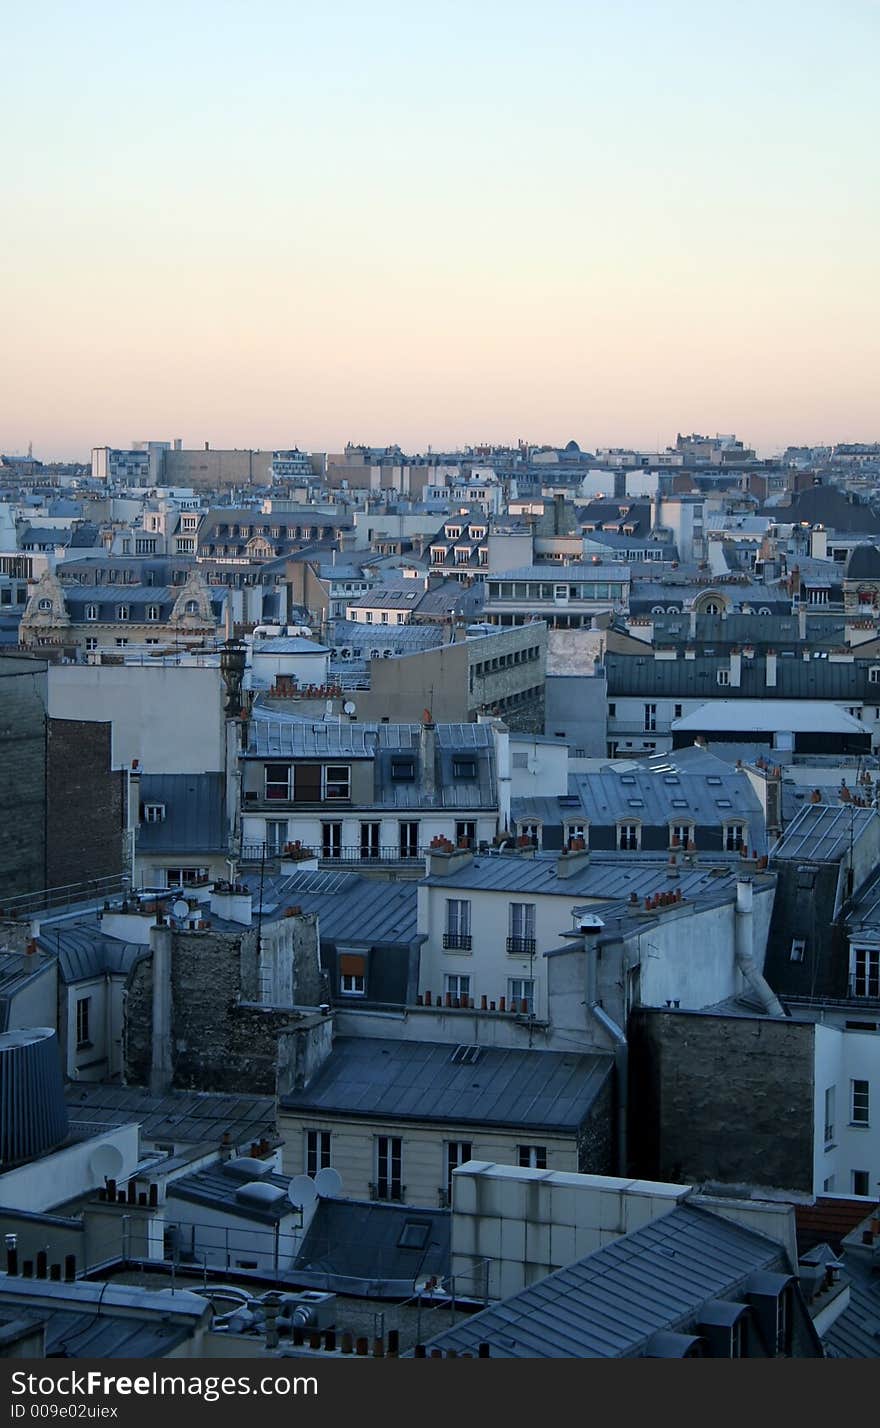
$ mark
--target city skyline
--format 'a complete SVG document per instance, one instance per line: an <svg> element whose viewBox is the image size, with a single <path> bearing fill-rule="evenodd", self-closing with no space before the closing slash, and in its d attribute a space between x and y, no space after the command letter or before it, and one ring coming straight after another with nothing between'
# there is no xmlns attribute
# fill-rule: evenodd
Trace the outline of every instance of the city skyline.
<svg viewBox="0 0 880 1428"><path fill-rule="evenodd" d="M182 434L193 444L340 449L346 440L424 450L524 439L651 448L683 431L735 431L766 454L788 444L875 440L878 359L876 94L871 71L878 9L871 2L718 6L583 3L449 5L430 13L387 0L367 13L355 3L153 6L150 22L100 1L80 11L41 1L6 19L7 70L0 105L7 137L0 448L84 459L92 445Z"/></svg>

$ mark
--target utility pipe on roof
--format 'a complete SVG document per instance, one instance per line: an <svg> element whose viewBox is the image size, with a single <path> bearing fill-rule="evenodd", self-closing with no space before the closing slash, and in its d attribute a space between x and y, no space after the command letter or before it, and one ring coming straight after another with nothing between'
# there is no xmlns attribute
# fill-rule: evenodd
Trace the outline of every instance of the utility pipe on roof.
<svg viewBox="0 0 880 1428"><path fill-rule="evenodd" d="M736 965L768 1014L778 1016L786 1016L783 1007L754 962L753 953L754 934L753 919L753 885L750 878L738 878L736 886L735 938L735 955Z"/></svg>

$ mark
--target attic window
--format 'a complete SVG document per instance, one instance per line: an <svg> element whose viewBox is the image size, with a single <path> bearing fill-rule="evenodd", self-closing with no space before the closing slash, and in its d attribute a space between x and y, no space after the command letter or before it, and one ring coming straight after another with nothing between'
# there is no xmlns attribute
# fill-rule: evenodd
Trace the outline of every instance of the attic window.
<svg viewBox="0 0 880 1428"><path fill-rule="evenodd" d="M676 785L680 784L680 780L678 776L674 775L664 775L663 780L665 784L672 785Z"/></svg>
<svg viewBox="0 0 880 1428"><path fill-rule="evenodd" d="M415 777L415 761L411 758L393 757L391 761L391 774L392 780L399 781L412 781Z"/></svg>
<svg viewBox="0 0 880 1428"><path fill-rule="evenodd" d="M408 1220L405 1223L398 1242L398 1248L422 1250L426 1247L431 1230L431 1224L427 1221Z"/></svg>
<svg viewBox="0 0 880 1428"><path fill-rule="evenodd" d="M166 816L166 809L164 804L158 803L144 803L142 813L143 821L149 823L156 823L164 821Z"/></svg>
<svg viewBox="0 0 880 1428"><path fill-rule="evenodd" d="M455 1048L450 1057L451 1064L475 1064L479 1057L483 1048L476 1044L468 1045L462 1044Z"/></svg>
<svg viewBox="0 0 880 1428"><path fill-rule="evenodd" d="M622 775L620 780L621 784L626 784L633 785L637 782L633 775Z"/></svg>
<svg viewBox="0 0 880 1428"><path fill-rule="evenodd" d="M476 759L468 758L454 757L452 763L452 770L454 779L475 779L477 775Z"/></svg>
<svg viewBox="0 0 880 1428"><path fill-rule="evenodd" d="M708 785L713 786L721 786L722 780L720 776L708 776L706 781Z"/></svg>
<svg viewBox="0 0 880 1428"><path fill-rule="evenodd" d="M671 806L674 808L688 808L688 802L686 799L678 798L671 799Z"/></svg>

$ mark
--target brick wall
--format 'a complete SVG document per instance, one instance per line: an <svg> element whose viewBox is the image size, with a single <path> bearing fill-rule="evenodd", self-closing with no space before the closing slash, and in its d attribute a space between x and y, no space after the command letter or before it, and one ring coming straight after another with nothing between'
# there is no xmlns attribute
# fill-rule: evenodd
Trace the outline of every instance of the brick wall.
<svg viewBox="0 0 880 1428"><path fill-rule="evenodd" d="M111 724L77 720L49 719L47 735L47 886L54 887L122 874L124 865L125 837L125 773L111 768Z"/></svg>
<svg viewBox="0 0 880 1428"><path fill-rule="evenodd" d="M0 891L7 896L38 890L46 886L45 814L46 752L46 724L45 707L46 663L20 658L0 659Z"/></svg>
<svg viewBox="0 0 880 1428"><path fill-rule="evenodd" d="M813 1177L814 1061L812 1025L792 1021L639 1008L632 1014L630 1030L630 1156L633 1173L639 1177L681 1183L719 1182L811 1191Z"/></svg>

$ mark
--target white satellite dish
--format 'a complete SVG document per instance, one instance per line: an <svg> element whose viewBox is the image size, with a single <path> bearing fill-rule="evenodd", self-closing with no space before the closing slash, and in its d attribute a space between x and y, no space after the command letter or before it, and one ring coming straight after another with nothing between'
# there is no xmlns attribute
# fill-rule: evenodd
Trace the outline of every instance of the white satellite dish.
<svg viewBox="0 0 880 1428"><path fill-rule="evenodd" d="M290 1181L287 1194L290 1201L296 1208L306 1209L315 1203L318 1193L315 1181L309 1175L301 1174L296 1176Z"/></svg>
<svg viewBox="0 0 880 1428"><path fill-rule="evenodd" d="M326 1167L317 1172L315 1179L315 1185L318 1195L322 1197L336 1197L342 1189L342 1179L338 1171L331 1167Z"/></svg>
<svg viewBox="0 0 880 1428"><path fill-rule="evenodd" d="M172 905L172 913L175 918L180 919L187 917L190 910L188 902L183 899L176 899Z"/></svg>
<svg viewBox="0 0 880 1428"><path fill-rule="evenodd" d="M343 705L343 712L349 716L353 715L356 711L356 706L353 700L346 700Z"/></svg>
<svg viewBox="0 0 880 1428"><path fill-rule="evenodd" d="M96 1180L102 1180L116 1176L123 1166L123 1156L119 1148L109 1142L96 1147L89 1160L89 1167Z"/></svg>

